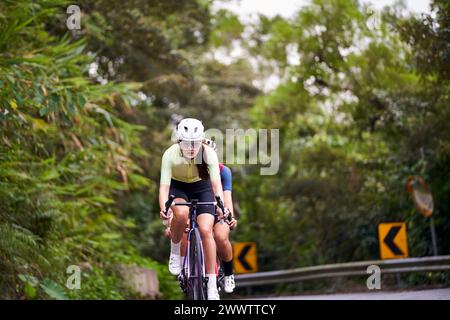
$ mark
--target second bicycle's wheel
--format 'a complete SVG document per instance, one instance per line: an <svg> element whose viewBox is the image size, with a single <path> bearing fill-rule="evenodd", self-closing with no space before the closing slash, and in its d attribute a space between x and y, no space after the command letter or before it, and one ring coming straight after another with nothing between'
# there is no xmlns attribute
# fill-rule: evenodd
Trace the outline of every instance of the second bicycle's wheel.
<svg viewBox="0 0 450 320"><path fill-rule="evenodd" d="M194 300L207 300L206 290L204 268L204 257L202 249L201 242L200 234L197 228L192 233L190 238L189 247L189 264L190 273L188 276L188 298Z"/></svg>

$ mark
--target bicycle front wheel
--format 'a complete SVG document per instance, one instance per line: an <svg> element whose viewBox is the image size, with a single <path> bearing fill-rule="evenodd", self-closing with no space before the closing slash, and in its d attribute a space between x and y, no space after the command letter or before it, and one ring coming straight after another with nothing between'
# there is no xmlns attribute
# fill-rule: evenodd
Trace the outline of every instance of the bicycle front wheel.
<svg viewBox="0 0 450 320"><path fill-rule="evenodd" d="M197 228L192 232L189 244L189 266L188 291L187 289L188 298L194 300L207 300L204 266L204 256L201 243L201 239L200 234Z"/></svg>

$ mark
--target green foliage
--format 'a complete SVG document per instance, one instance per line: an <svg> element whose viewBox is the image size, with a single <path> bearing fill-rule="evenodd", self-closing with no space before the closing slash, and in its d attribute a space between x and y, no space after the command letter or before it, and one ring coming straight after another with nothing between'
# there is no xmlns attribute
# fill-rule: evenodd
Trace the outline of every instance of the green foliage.
<svg viewBox="0 0 450 320"><path fill-rule="evenodd" d="M68 295L74 298L105 299L119 299L125 297L123 280L112 274L115 267L113 254L132 254L128 249L134 240L126 236L135 224L122 215L117 205L121 196L136 190L145 190L151 185L136 160L148 154L140 145L142 126L126 122L120 118L119 108L130 108L137 95L135 91L142 85L133 83L119 83L95 84L85 74L92 57L84 53L86 44L85 40L75 41L66 36L52 36L45 30L45 22L51 20L59 7L65 5L67 1L47 1L37 4L26 1L2 2L0 9L5 14L0 17L2 33L0 44L0 64L1 72L0 111L2 115L0 126L0 257L0 295L4 298L39 298L64 299ZM86 289L78 295L69 292L61 285L66 282L66 266L88 262L94 268L86 281ZM161 281L164 288L164 281L176 283L167 277ZM21 33L25 34L28 41L22 41Z"/></svg>
<svg viewBox="0 0 450 320"><path fill-rule="evenodd" d="M48 278L44 278L41 282L36 277L25 274L19 274L18 277L23 283L23 290L26 299L34 299L38 296L38 292L41 291L43 292L40 294L45 294L46 297L50 299L63 300L68 300L63 288L59 284Z"/></svg>
<svg viewBox="0 0 450 320"><path fill-rule="evenodd" d="M96 267L91 270L87 270L81 273L80 289L76 289L70 290L68 294L71 299L76 299L91 300L95 299L110 300L124 300L127 294L132 294L118 275L110 272L108 273L99 268Z"/></svg>
<svg viewBox="0 0 450 320"><path fill-rule="evenodd" d="M213 19L212 31L210 37L210 44L215 47L226 46L230 46L233 40L240 39L241 35L244 30L244 25L240 21L238 17L229 11L222 9L217 12Z"/></svg>
<svg viewBox="0 0 450 320"><path fill-rule="evenodd" d="M51 298L59 300L67 300L67 297L64 292L64 289L59 285L55 282L50 279L45 278L47 279L44 279L40 285L40 286L45 293Z"/></svg>

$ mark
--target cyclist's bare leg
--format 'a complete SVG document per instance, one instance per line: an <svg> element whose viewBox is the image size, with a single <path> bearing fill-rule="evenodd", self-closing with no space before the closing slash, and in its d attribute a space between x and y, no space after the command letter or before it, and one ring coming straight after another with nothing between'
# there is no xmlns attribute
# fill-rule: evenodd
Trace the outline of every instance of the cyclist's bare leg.
<svg viewBox="0 0 450 320"><path fill-rule="evenodd" d="M181 258L180 253L181 245L181 241L188 218L189 210L190 209L179 206L172 207L173 217L170 223L170 229L171 245L169 261L169 269L170 273L174 275L178 275L181 271ZM174 201L177 202L184 202L185 200L181 198L175 198Z"/></svg>
<svg viewBox="0 0 450 320"><path fill-rule="evenodd" d="M214 236L216 243L218 256L222 260L222 264L224 273L223 284L223 288L226 293L232 293L235 287L233 271L233 265L232 258L233 260L232 247L229 238L230 226L222 221L215 224L214 229Z"/></svg>
<svg viewBox="0 0 450 320"><path fill-rule="evenodd" d="M207 274L211 274L215 273L216 251L216 246L213 235L214 216L210 214L199 214L197 217L197 221L199 226L199 230L201 235L203 247L205 255L205 268Z"/></svg>
<svg viewBox="0 0 450 320"><path fill-rule="evenodd" d="M184 206L173 206L172 208L174 215L170 225L171 237L173 243L179 243L183 236L189 216L189 208ZM182 198L176 198L173 202L185 202L186 200Z"/></svg>
<svg viewBox="0 0 450 320"><path fill-rule="evenodd" d="M180 264L181 262L181 266L183 266L185 256L186 256L187 238L187 233L185 232L183 233L180 251L181 259ZM189 220L188 223L186 227L188 230L189 226Z"/></svg>
<svg viewBox="0 0 450 320"><path fill-rule="evenodd" d="M213 215L204 213L197 216L197 220L202 240L203 248L205 256L205 263L206 275L208 280L207 285L207 289L208 299L219 299L217 288L217 279L215 271L216 259L217 256L216 251L216 246L213 235L213 229L215 217Z"/></svg>
<svg viewBox="0 0 450 320"><path fill-rule="evenodd" d="M230 229L227 223L222 223L220 222L215 224L214 229L214 237L217 248L217 252L219 256L219 258L223 261L231 261L232 259L232 247L229 239L229 235Z"/></svg>

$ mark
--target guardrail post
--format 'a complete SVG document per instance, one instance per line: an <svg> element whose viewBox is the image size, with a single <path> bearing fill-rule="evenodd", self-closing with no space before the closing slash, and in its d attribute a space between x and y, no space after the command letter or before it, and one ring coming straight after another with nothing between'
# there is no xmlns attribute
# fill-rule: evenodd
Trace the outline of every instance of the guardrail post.
<svg viewBox="0 0 450 320"><path fill-rule="evenodd" d="M430 226L432 238L433 256L438 256L437 242L436 238L436 234L434 220L432 215L430 218Z"/></svg>
<svg viewBox="0 0 450 320"><path fill-rule="evenodd" d="M298 284L298 288L299 292L303 292L303 281L300 281Z"/></svg>
<svg viewBox="0 0 450 320"><path fill-rule="evenodd" d="M402 280L401 274L400 273L396 273L396 275L397 287L401 289L405 288L405 284Z"/></svg>
<svg viewBox="0 0 450 320"><path fill-rule="evenodd" d="M332 289L333 292L337 292L335 291L340 289L338 288L341 288L343 280L343 278L341 277L336 277L336 281L335 279Z"/></svg>

